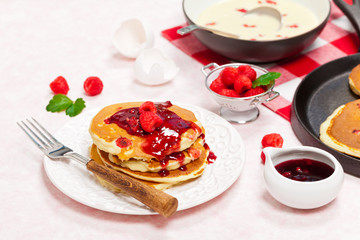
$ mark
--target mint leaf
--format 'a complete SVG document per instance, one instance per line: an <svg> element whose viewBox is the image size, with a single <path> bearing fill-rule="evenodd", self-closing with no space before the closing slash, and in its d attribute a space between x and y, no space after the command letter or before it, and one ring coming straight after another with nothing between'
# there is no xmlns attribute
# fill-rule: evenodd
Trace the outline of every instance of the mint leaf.
<svg viewBox="0 0 360 240"><path fill-rule="evenodd" d="M263 75L262 75L255 80L252 84L252 88L259 86L267 85L273 82L273 81L281 76L281 73L277 72L269 72Z"/></svg>
<svg viewBox="0 0 360 240"><path fill-rule="evenodd" d="M82 98L77 98L75 102L66 109L66 115L73 117L77 115L86 107L85 102Z"/></svg>
<svg viewBox="0 0 360 240"><path fill-rule="evenodd" d="M66 95L60 94L56 94L58 95L54 95L52 99L50 100L48 105L46 106L46 110L52 112L59 112L64 110L71 106L73 103L71 99L69 99Z"/></svg>

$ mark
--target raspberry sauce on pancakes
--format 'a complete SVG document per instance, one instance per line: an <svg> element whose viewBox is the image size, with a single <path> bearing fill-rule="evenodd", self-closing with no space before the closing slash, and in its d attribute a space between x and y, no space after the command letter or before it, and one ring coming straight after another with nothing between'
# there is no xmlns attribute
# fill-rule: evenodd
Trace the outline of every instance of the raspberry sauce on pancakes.
<svg viewBox="0 0 360 240"><path fill-rule="evenodd" d="M168 155L180 148L181 135L190 129L192 129L197 132L202 132L201 128L193 122L189 121L183 119L173 112L167 109L173 105L169 102L159 103L155 104L157 111L157 113L163 121L162 125L154 130L153 132L147 132L142 129L139 121L140 113L139 107L128 108L126 109L121 109L105 120L106 125L113 123L126 130L129 134L141 137L145 139L141 146L144 152L153 156L160 160L164 159Z"/></svg>

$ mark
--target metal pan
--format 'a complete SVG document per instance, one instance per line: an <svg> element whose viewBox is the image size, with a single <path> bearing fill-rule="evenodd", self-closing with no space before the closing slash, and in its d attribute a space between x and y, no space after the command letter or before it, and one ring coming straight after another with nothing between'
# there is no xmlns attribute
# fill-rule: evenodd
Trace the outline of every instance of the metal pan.
<svg viewBox="0 0 360 240"><path fill-rule="evenodd" d="M237 61L257 63L277 61L283 59L288 58L297 54L311 45L321 32L326 24L330 14L331 7L330 0L292 0L311 10L318 19L319 21L319 25L307 32L297 36L284 39L264 41L258 41L244 40L236 38L223 36L203 29L197 30L192 33L197 39L210 49L215 52L230 59ZM183 10L186 20L190 25L195 24L198 17L206 8L224 0L183 0Z"/></svg>
<svg viewBox="0 0 360 240"><path fill-rule="evenodd" d="M348 82L348 77L351 71L356 65L360 64L360 53L352 55L335 60L321 66L307 75L299 85L295 93L292 105L291 116L291 125L296 135L303 144L318 147L327 151L334 155L343 166L344 171L355 176L360 177L360 159L349 155L344 154L333 149L322 143L319 139L319 130L321 123L325 121L328 116L339 106L349 102L360 98L351 91ZM339 7L347 15L354 26L360 37L360 0L353 0L353 5L349 5L341 0L333 0Z"/></svg>

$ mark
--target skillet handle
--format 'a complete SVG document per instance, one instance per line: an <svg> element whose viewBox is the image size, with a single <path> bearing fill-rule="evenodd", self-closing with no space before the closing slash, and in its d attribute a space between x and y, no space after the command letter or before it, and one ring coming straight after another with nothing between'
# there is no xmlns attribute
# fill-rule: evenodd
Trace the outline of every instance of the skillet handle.
<svg viewBox="0 0 360 240"><path fill-rule="evenodd" d="M353 2L353 4L351 5L347 3L343 0L333 0L335 3L343 12L348 18L352 24L356 31L360 39L360 0L352 0Z"/></svg>

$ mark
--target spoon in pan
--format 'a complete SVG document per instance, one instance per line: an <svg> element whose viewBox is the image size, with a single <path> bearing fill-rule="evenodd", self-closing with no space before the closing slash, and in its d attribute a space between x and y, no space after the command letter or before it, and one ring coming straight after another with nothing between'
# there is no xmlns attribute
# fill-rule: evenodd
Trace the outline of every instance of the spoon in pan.
<svg viewBox="0 0 360 240"><path fill-rule="evenodd" d="M282 16L280 12L276 9L271 7L263 6L262 7L258 7L251 10L245 13L243 16L244 17L255 14L260 15L267 15L272 17L277 20L279 24L276 30L276 31L280 29L282 26ZM187 34L193 31L201 29L202 30L206 30L212 32L216 34L222 35L226 37L236 38L240 38L240 36L236 34L231 33L203 26L195 25L197 24L193 24L179 29L177 31L178 34L183 35Z"/></svg>

